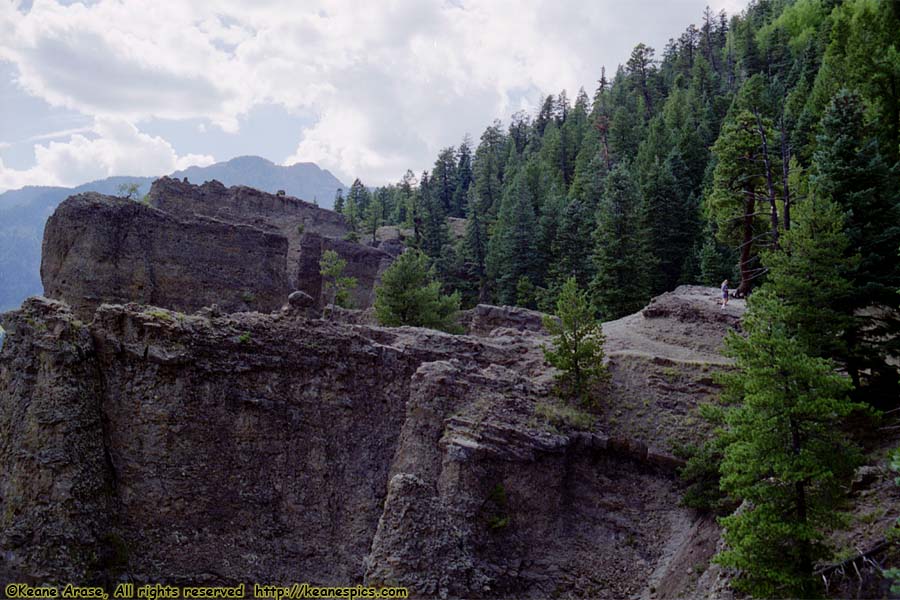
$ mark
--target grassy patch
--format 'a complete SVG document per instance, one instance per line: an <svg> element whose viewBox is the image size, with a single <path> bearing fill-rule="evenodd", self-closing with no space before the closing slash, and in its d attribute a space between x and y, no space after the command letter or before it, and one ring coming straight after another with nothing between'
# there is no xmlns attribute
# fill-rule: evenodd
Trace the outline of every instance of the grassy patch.
<svg viewBox="0 0 900 600"><path fill-rule="evenodd" d="M574 407L566 405L552 404L544 402L540 402L535 405L535 416L557 428L584 430L589 430L593 428L594 416L589 413Z"/></svg>
<svg viewBox="0 0 900 600"><path fill-rule="evenodd" d="M162 310L149 310L146 314L154 318L168 322L174 322L174 317L169 312Z"/></svg>

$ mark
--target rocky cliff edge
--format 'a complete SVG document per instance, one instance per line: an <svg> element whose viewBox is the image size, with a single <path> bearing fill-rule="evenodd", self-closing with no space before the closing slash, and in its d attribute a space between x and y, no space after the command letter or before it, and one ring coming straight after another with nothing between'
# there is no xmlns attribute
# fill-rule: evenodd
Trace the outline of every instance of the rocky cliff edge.
<svg viewBox="0 0 900 600"><path fill-rule="evenodd" d="M321 320L289 306L272 313L219 314L209 308L193 314L135 305L101 305L87 324L62 302L35 297L0 319L7 334L0 356L0 572L5 581L119 581L222 584L241 582L407 585L417 597L673 597L697 592L695 571L713 552L718 534L714 524L680 507L673 444L703 433L694 416L696 404L715 392L710 372L728 366L713 350L728 329L737 325L740 306L719 312L714 290L681 287L638 314L606 325L612 381L597 411L587 412L552 397L552 374L542 360L540 315L519 309L479 306L470 314L469 335L456 336L417 328L384 328Z"/></svg>

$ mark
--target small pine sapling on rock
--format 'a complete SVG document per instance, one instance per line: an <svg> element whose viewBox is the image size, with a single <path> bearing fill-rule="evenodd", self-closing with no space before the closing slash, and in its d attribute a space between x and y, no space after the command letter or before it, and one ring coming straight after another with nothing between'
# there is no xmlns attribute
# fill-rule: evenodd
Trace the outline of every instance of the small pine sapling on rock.
<svg viewBox="0 0 900 600"><path fill-rule="evenodd" d="M340 257L335 250L326 250L319 261L320 273L323 278L323 286L327 301L331 304L344 308L352 308L352 303L350 292L357 284L356 278L343 276L343 272L347 264L346 260Z"/></svg>
<svg viewBox="0 0 900 600"><path fill-rule="evenodd" d="M609 372L603 362L605 338L600 324L596 319L586 293L579 288L575 277L570 277L562 286L557 302L557 313L558 319L548 316L544 318L544 325L553 337L552 347L543 346L544 356L548 363L559 370L557 377L558 390L561 395L585 405L591 405L590 391L596 386L609 381Z"/></svg>

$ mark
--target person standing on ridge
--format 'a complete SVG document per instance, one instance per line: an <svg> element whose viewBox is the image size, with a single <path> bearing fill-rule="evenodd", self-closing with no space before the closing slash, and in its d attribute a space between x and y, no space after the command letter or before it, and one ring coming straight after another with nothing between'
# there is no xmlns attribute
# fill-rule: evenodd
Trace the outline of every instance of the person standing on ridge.
<svg viewBox="0 0 900 600"><path fill-rule="evenodd" d="M729 288L728 286L729 282L727 278L721 283L722 299L722 304L721 308L724 310L728 303L729 299Z"/></svg>

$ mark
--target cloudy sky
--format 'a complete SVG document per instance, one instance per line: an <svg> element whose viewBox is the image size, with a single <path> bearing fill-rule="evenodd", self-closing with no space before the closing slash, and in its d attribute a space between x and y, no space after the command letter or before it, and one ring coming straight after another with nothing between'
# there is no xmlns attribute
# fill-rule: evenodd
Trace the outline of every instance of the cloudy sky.
<svg viewBox="0 0 900 600"><path fill-rule="evenodd" d="M476 140L487 124L523 108L534 113L542 96L567 88L571 99L582 85L592 94L602 65L612 73L640 40L662 50L666 40L699 20L705 5L732 13L741 10L744 0L82 0L0 0L0 192L28 185L75 185L111 175L158 175L194 164L202 165L246 154L260 155L280 165L312 160L347 182L358 176L371 186L397 180L407 168L428 169L440 147L458 144L467 131Z"/></svg>

